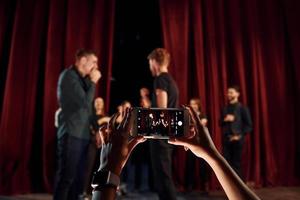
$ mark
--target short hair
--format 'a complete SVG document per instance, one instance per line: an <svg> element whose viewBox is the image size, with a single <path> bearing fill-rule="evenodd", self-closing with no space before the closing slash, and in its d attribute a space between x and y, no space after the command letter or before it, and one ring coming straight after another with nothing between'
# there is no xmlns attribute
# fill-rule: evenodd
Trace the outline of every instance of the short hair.
<svg viewBox="0 0 300 200"><path fill-rule="evenodd" d="M94 56L98 55L95 53L97 52L91 49L78 49L76 52L75 56L76 60L78 60L83 57L91 55L96 55Z"/></svg>
<svg viewBox="0 0 300 200"><path fill-rule="evenodd" d="M168 51L166 49L162 48L157 48L155 49L149 54L147 58L150 60L151 59L157 60L155 61L161 66L165 65L169 65L170 59L170 55Z"/></svg>
<svg viewBox="0 0 300 200"><path fill-rule="evenodd" d="M237 85L232 85L227 88L229 89L233 89L237 92L240 93L240 87Z"/></svg>

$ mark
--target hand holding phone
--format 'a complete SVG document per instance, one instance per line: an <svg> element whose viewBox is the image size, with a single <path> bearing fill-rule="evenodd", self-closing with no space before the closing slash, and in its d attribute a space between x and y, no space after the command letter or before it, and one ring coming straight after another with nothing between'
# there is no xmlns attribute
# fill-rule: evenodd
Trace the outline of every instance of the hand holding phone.
<svg viewBox="0 0 300 200"><path fill-rule="evenodd" d="M136 137L134 136L140 135L145 138L158 139L168 139L171 137L181 137L187 135L189 131L189 114L187 109L181 108L169 108L165 109L159 108L146 108L134 107L132 113L131 123L133 123L131 132L131 136Z"/></svg>

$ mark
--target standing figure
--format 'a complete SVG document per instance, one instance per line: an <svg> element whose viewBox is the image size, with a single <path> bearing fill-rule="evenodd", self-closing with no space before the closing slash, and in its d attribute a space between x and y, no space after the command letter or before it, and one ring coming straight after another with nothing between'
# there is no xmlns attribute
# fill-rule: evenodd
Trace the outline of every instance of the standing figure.
<svg viewBox="0 0 300 200"><path fill-rule="evenodd" d="M194 189L195 185L194 186L195 180L194 182L195 172L196 158L192 152L188 150L187 154L186 167L186 187L188 192L192 191ZM200 184L200 188L204 193L208 193L209 187L208 181L209 177L209 172L207 163L204 160L200 158L199 161L199 166ZM200 98L192 98L189 103L191 107L195 112L198 116L202 125L206 128L208 121L206 115L202 112L202 108Z"/></svg>
<svg viewBox="0 0 300 200"><path fill-rule="evenodd" d="M228 105L223 108L220 121L221 127L222 125L223 137L224 157L237 173L242 178L241 164L242 154L242 149L244 142L244 137L246 133L252 131L252 122L251 118L250 113L247 107L243 105L239 102L240 90L238 86L232 86L228 88L227 93Z"/></svg>
<svg viewBox="0 0 300 200"><path fill-rule="evenodd" d="M172 77L168 72L168 69L170 61L170 55L166 49L161 48L157 48L152 51L148 56L150 71L154 77L152 103L152 107L163 108L177 108L178 106L179 91L176 83ZM150 146L150 152L152 164L154 187L159 196L159 199L164 200L172 200L176 199L176 192L172 177L172 153L173 147L165 140L149 140Z"/></svg>
<svg viewBox="0 0 300 200"><path fill-rule="evenodd" d="M98 59L95 52L91 50L81 50L83 49L77 51L75 60L75 64L64 70L59 76L57 92L59 105L61 108L60 118L61 116L61 123L58 128L57 139L57 148L58 166L56 174L56 183L54 193L54 199L57 200L78 199L79 194L82 190L83 184L82 178L84 170L84 166L86 161L86 155L90 137L90 120L92 113L92 103L94 96L96 84L102 75L98 69Z"/></svg>
<svg viewBox="0 0 300 200"><path fill-rule="evenodd" d="M101 145L102 145L99 132L99 128L106 125L107 127L110 117L106 116L103 98L99 97L97 97L94 101L94 105L93 114L91 119L90 130L91 137L87 153L87 158L84 175L83 182L84 183L83 190L81 197L81 200L89 200L91 196L92 189L91 184L91 180L93 172L98 168L99 163L95 163L95 160L99 157Z"/></svg>

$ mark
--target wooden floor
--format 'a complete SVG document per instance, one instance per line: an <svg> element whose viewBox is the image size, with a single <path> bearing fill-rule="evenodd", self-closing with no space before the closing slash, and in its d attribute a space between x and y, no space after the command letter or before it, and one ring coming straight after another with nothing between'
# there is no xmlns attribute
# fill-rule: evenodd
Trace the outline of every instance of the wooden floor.
<svg viewBox="0 0 300 200"><path fill-rule="evenodd" d="M263 188L254 191L264 200L300 200L300 187L276 187L274 188ZM221 191L213 191L209 195L205 195L198 193L182 194L178 194L178 200L197 200L195 199L202 200L226 200L225 194ZM0 200L52 200L52 194L26 194L28 195L5 196L0 196ZM122 200L158 200L157 194L153 193L141 194L137 193L133 193L124 197L120 197L117 199Z"/></svg>

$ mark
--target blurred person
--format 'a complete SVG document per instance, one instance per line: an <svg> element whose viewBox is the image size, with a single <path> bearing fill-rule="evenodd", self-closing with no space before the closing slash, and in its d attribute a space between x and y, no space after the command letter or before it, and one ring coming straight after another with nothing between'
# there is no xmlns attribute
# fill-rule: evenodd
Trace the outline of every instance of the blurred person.
<svg viewBox="0 0 300 200"><path fill-rule="evenodd" d="M57 149L58 167L56 173L56 182L54 192L54 199L57 200L78 199L79 194L82 190L83 184L82 178L84 170L84 166L86 161L86 154L90 138L90 132L89 128L90 122L90 118L92 114L92 102L94 97L95 89L97 83L101 77L101 73L98 69L98 59L95 52L92 50L81 49L76 52L75 59L75 63L61 73L59 77L57 92L59 106L61 107L61 123L59 126L57 134Z"/></svg>
<svg viewBox="0 0 300 200"><path fill-rule="evenodd" d="M202 111L201 101L200 98L192 98L189 103L189 104L194 110L199 117L201 122L203 125L204 126L206 127L208 122L208 120L206 116Z"/></svg>
<svg viewBox="0 0 300 200"><path fill-rule="evenodd" d="M144 108L149 108L151 107L150 94L149 90L146 88L144 87L140 89L140 106Z"/></svg>
<svg viewBox="0 0 300 200"><path fill-rule="evenodd" d="M98 147L102 146L101 145L99 138L98 129L99 131L100 126L107 124L110 118L106 113L105 110L105 106L103 98L99 97L96 97L94 101L94 111L92 116L90 128L92 135L96 135L97 136L96 138L97 140L95 141Z"/></svg>
<svg viewBox="0 0 300 200"><path fill-rule="evenodd" d="M99 97L97 97L94 101L93 114L91 120L90 128L91 138L88 149L87 154L87 158L83 181L84 183L83 191L81 197L82 200L86 200L90 199L92 189L90 183L91 183L91 179L93 172L100 166L96 166L99 164L95 162L95 161L98 156L99 158L100 153L99 149L101 148L101 143L99 131L100 126L107 125L110 118L106 115L105 110L104 102L103 98Z"/></svg>
<svg viewBox="0 0 300 200"><path fill-rule="evenodd" d="M122 175L121 176L121 183L119 188L118 189L118 193L117 191L118 196L125 196L127 195L129 191L131 191L135 182L133 181L131 177L134 176L134 172L132 168L131 162L128 162L128 164L123 171ZM125 100L121 102L121 103L117 108L118 117L116 119L116 124L121 124L121 123L124 118L124 116L123 115L125 110L132 107L130 102L126 100Z"/></svg>
<svg viewBox="0 0 300 200"><path fill-rule="evenodd" d="M246 133L252 131L252 122L251 118L250 113L247 107L243 105L239 102L240 90L238 86L230 86L227 91L227 98L229 104L223 108L221 115L220 123L222 128L223 136L223 145L224 157L237 173L242 178L241 164L242 154L242 150Z"/></svg>
<svg viewBox="0 0 300 200"><path fill-rule="evenodd" d="M147 142L143 145L138 147L136 151L134 151L131 157L128 162L130 166L129 168L127 180L128 186L128 191L131 192L139 192L141 193L150 192L149 181L149 169L150 161L149 163L150 158L149 151L149 145ZM150 93L148 89L146 88L141 88L140 91L140 106L146 108L150 108L151 104L149 97Z"/></svg>
<svg viewBox="0 0 300 200"><path fill-rule="evenodd" d="M195 175L195 171L196 159L193 153L189 151L187 152L186 163L186 184L187 192L190 192L195 189L195 179L194 181ZM209 182L209 172L207 164L204 159L200 159L199 162L199 166L200 184L200 188L205 194L208 193L209 187L208 180ZM206 128L208 121L206 116L202 111L201 101L200 98L191 98L189 104L190 106L195 112L199 118L202 125Z"/></svg>
<svg viewBox="0 0 300 200"><path fill-rule="evenodd" d="M161 48L156 48L148 55L149 67L151 72L154 77L153 88L153 93L151 107L164 108L177 108L178 106L179 93L177 85L172 76L168 73L168 69L170 61L170 56L169 52L165 49ZM150 149L150 153L152 165L153 178L154 188L159 195L159 199L163 200L165 199L172 200L176 199L176 190L173 182L172 175L172 153L173 149L172 145L168 144L166 140L149 140Z"/></svg>

